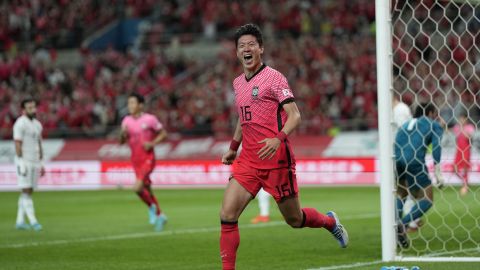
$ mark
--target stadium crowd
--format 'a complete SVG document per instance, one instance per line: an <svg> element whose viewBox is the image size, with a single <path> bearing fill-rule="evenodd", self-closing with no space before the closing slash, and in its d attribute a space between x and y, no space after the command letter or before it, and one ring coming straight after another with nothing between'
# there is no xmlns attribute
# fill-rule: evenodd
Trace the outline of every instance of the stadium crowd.
<svg viewBox="0 0 480 270"><path fill-rule="evenodd" d="M409 1L411 2L397 1L395 8L395 15L393 36L394 68L394 88L409 104L420 101L431 100L439 107L442 118L450 127L456 122L455 117L462 113L467 112L471 121L475 123L480 122L480 109L478 103L480 84L480 78L476 75L480 69L480 41L476 36L480 29L480 11L472 5L460 5L454 2L436 3L432 1ZM458 19L460 14L463 19Z"/></svg>
<svg viewBox="0 0 480 270"><path fill-rule="evenodd" d="M107 0L103 1L91 0L74 1L72 0L12 0L10 1L1 1L0 6L0 48L6 50L16 46L19 42L41 44L47 44L53 48L71 48L78 47L82 40L94 31L114 20L123 17L143 17L149 15L156 1L150 0Z"/></svg>
<svg viewBox="0 0 480 270"><path fill-rule="evenodd" d="M46 135L59 136L74 134L104 135L112 126L116 126L125 114L125 99L128 92L136 91L147 96L150 111L158 115L169 131L195 135L213 134L221 136L230 134L235 115L232 110L233 94L231 82L241 71L235 56L235 46L231 39L231 30L243 23L253 21L261 25L265 35L265 59L267 64L279 70L288 77L304 119L298 132L304 134L325 134L335 128L361 130L375 128L377 124L374 2L365 0L351 1L252 1L161 1L135 0L125 1L121 13L102 7L113 1L79 1L86 4L74 17L86 27L103 25L120 14L137 17L150 15L155 21L155 29L166 29L172 33L200 33L215 40L222 48L216 59L191 59L167 57L162 46L152 46L137 53L116 51L111 48L101 52L93 52L79 48L83 55L83 65L76 68L59 68L54 65L56 57L55 43L38 41L35 50L15 51L16 39L10 40L11 45L3 48L0 59L0 129L4 136L8 136L8 131L19 112L18 104L20 99L31 94L40 98L39 117L45 126ZM45 27L43 32L35 25L30 38L37 40L39 32L48 37L58 32L74 32L67 13L78 1L39 1L51 4L48 12L22 3L31 1L11 1L11 6L0 6L0 38L17 36L3 33L11 31L12 20L5 20L5 10L11 9L29 14L31 23L43 19L46 25L52 24L59 27ZM411 42L394 43L395 60L398 65L396 87L405 89L417 79L401 62L411 63L413 70L428 72L420 60L428 55L412 53L412 42L421 42L423 35L417 35L417 39ZM454 56L457 62L480 58L478 50L470 50L464 57ZM416 100L411 92L404 92L405 100L410 104ZM416 92L421 93L436 89L422 89L422 83L417 83ZM58 8L66 11L59 16L53 16ZM25 32L20 28L15 28L18 36ZM97 15L90 18L92 6ZM443 69L435 69L435 74L441 74Z"/></svg>

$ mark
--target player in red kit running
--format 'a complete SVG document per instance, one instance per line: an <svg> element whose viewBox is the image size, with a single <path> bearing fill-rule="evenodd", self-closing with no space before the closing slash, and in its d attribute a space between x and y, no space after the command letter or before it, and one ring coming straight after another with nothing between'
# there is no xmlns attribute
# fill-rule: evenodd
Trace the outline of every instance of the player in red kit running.
<svg viewBox="0 0 480 270"><path fill-rule="evenodd" d="M472 124L468 123L467 113L461 113L459 117L458 123L453 127L453 132L456 137L456 153L454 165L455 172L463 181L463 185L460 191L463 196L468 192L468 172L471 167L471 139L475 132L475 128Z"/></svg>
<svg viewBox="0 0 480 270"><path fill-rule="evenodd" d="M155 226L155 231L162 231L167 220L166 216L162 213L156 198L151 188L151 182L150 175L154 169L155 163L154 146L162 141L167 137L167 133L156 117L150 114L143 112L144 102L144 97L137 94L131 94L128 98L128 110L130 115L125 117L122 122L122 128L120 141L123 145L127 140L131 150L131 159L136 177L136 181L134 186L134 190L145 204L149 207L149 215L150 223Z"/></svg>
<svg viewBox="0 0 480 270"><path fill-rule="evenodd" d="M235 107L239 116L230 149L222 156L222 162L228 165L233 164L233 172L225 191L220 215L221 221L220 252L223 269L228 270L235 269L236 254L239 244L238 218L248 204L256 195L258 191L262 188L273 196L286 222L293 228L325 228L333 234L343 248L348 244L348 234L333 211L323 215L313 208L301 208L298 198L298 191L295 168L295 160L289 144L288 136L299 124L301 120L299 111L294 101L294 97L286 79L280 72L265 65L262 61L262 55L264 50L262 35L259 27L250 23L239 28L235 33L236 54L244 69L244 73L235 79L233 83L235 94ZM242 143L242 151L236 160L237 150Z"/></svg>

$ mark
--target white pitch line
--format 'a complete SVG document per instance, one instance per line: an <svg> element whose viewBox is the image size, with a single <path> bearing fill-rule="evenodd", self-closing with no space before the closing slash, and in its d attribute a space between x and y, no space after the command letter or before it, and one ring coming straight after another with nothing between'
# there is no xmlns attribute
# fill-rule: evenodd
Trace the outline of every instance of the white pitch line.
<svg viewBox="0 0 480 270"><path fill-rule="evenodd" d="M116 240L133 239L149 237L155 237L176 235L204 233L219 232L220 230L220 225L215 227L196 228L173 230L169 231L155 232L137 233L116 235L95 237L66 240L56 240L41 242L35 242L12 244L0 245L0 248L20 248L41 246L48 245L60 245L91 242L104 241ZM262 224L252 224L240 225L240 229L243 229L273 227L277 226L286 225L286 223L282 221L276 221ZM363 214L359 215L348 216L341 219L342 220L355 220L373 218L379 217L379 214Z"/></svg>
<svg viewBox="0 0 480 270"><path fill-rule="evenodd" d="M374 265L382 263L384 261L378 260L376 261L367 262L359 263L361 262L351 264L337 265L326 267L322 267L313 269L307 269L310 270L328 270L345 269L354 268L358 267Z"/></svg>
<svg viewBox="0 0 480 270"><path fill-rule="evenodd" d="M387 265L394 263L395 262L384 262L380 260L375 260L377 261L365 262L359 262L351 264L337 265L330 266L317 268L307 269L308 270L328 270L347 269L360 267L374 265L384 263ZM413 258L415 257L410 257L406 260L399 259L401 260L399 261L408 262L417 262L422 261L422 257L423 259L430 258L435 258L438 256L449 255L464 252L476 251L480 251L480 248L471 248L469 249L462 250L456 251L442 252L438 252L430 254L428 256Z"/></svg>
<svg viewBox="0 0 480 270"><path fill-rule="evenodd" d="M437 256L450 255L465 252L480 252L480 247L475 247L477 248L472 248L461 250L453 251L449 251L433 253L430 257L435 257Z"/></svg>

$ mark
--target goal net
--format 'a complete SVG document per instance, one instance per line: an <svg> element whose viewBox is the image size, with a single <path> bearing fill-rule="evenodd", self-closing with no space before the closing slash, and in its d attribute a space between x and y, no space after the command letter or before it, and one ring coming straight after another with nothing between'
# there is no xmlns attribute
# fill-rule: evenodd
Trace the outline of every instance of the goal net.
<svg viewBox="0 0 480 270"><path fill-rule="evenodd" d="M389 97L394 98L407 105L413 115L414 120L405 119L398 123L398 109L390 113L390 126L401 125L390 129L391 143L395 145L393 153L395 157L390 165L394 165L392 198L395 211L394 226L395 260L429 261L444 260L472 261L480 260L480 157L477 133L480 116L480 1L456 0L447 1L431 0L393 0L390 5L388 26L391 34L390 65L391 75ZM435 111L430 117L432 121L421 121L415 110L421 104L432 104ZM402 247L397 235L398 231L409 246ZM435 136L439 137L439 132L435 130L437 123L443 136L436 145ZM435 160L441 152L440 164L436 169ZM426 171L423 166L423 150L426 154ZM439 187L439 177L444 179L443 189ZM378 25L385 22L377 20L377 31ZM427 114L432 110L422 110ZM392 101L395 107L398 101ZM400 198L405 198L405 204Z"/></svg>

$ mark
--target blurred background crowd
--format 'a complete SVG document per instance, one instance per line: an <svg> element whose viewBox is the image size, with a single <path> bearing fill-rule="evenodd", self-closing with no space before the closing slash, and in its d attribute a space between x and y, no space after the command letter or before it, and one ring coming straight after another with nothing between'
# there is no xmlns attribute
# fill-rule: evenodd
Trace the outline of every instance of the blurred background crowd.
<svg viewBox="0 0 480 270"><path fill-rule="evenodd" d="M186 135L213 135L219 137L230 135L237 116L232 107L233 97L232 80L243 72L235 56L235 44L232 38L234 30L244 23L255 22L262 28L265 38L265 63L281 71L288 79L303 117L298 133L313 135L334 134L339 130L366 130L377 128L375 38L375 18L374 1L363 0L243 1L171 0L167 1L141 0L88 0L82 1L60 0L13 0L0 2L0 137L9 137L14 120L20 114L19 101L26 96L33 96L39 100L38 117L45 127L45 135L50 137L105 136L115 130L126 112L126 96L131 92L138 92L148 98L148 111L156 114L170 132ZM432 97L448 122L458 110L469 110L472 121L478 121L478 98L480 58L478 33L480 29L478 20L453 22L439 22L442 27L455 30L435 36L432 28L435 18L417 8L415 12L402 12L403 16L395 18L394 33L399 37L406 34L411 38L393 39L395 88L409 106ZM123 48L110 44L102 49L92 49L86 41L100 34L116 22L128 19L141 20L140 33L131 45ZM394 8L403 9L418 5L418 1L399 1ZM447 12L462 12L480 17L479 11L461 7ZM80 56L78 62L68 57L73 53ZM441 5L435 10L443 10Z"/></svg>

